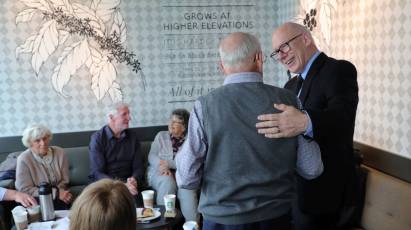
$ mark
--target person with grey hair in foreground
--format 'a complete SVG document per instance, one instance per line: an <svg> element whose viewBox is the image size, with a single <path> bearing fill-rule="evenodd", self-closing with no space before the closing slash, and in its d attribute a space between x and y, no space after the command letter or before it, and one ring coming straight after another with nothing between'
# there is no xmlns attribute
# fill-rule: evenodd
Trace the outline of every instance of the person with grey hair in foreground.
<svg viewBox="0 0 411 230"><path fill-rule="evenodd" d="M128 105L124 103L119 103L114 105L114 110L111 110L108 115L108 124L103 127L92 135L89 146L89 154L91 167L91 171L89 177L92 181L96 181L105 178L117 179L123 181L132 195L135 197L137 203L141 204L142 200L139 194L139 185L143 184L144 173L143 158L140 148L140 143L135 132L128 129L131 118L130 110Z"/></svg>
<svg viewBox="0 0 411 230"><path fill-rule="evenodd" d="M224 85L197 100L191 113L186 141L176 158L177 169L176 176L178 186L187 189L201 189L199 211L204 217L203 230L233 229L237 230L244 229L291 229L291 204L295 193L293 184L295 177L295 172L308 179L317 178L322 172L323 168L318 145L313 141L309 141L301 137L296 137L273 140L260 135L255 128L258 114L280 112L272 107L272 103L282 103L297 107L301 106L296 96L289 91L263 83L263 67L264 57L258 39L250 34L239 32L228 35L221 41L219 49L221 59L220 66L225 76Z"/></svg>
<svg viewBox="0 0 411 230"><path fill-rule="evenodd" d="M68 160L62 148L55 146L49 146L49 143L52 137L52 133L46 126L36 124L27 127L23 132L22 143L29 148L19 155L17 161L15 186L18 191L26 193L37 198L39 197L39 187L41 182L47 182L51 184L52 188L53 201L55 209L68 209L73 199L73 197L67 186L69 182L69 167Z"/></svg>

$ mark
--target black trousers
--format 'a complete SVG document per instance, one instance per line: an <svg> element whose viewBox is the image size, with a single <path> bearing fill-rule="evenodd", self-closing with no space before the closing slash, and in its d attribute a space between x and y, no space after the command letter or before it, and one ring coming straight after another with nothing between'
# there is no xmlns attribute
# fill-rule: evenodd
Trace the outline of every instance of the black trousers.
<svg viewBox="0 0 411 230"><path fill-rule="evenodd" d="M293 221L294 230L334 230L338 229L337 226L338 214L337 212L333 212L317 214L306 214L302 212L301 211L298 206L296 199L293 201L292 210L292 223Z"/></svg>

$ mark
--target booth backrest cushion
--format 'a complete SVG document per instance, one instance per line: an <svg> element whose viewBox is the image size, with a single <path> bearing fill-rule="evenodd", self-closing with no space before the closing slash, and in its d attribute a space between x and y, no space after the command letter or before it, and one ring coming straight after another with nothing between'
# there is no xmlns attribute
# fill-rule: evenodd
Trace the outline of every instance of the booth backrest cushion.
<svg viewBox="0 0 411 230"><path fill-rule="evenodd" d="M362 227L367 230L411 230L411 184L393 177L371 168L367 167L369 171L367 179L365 203L362 218Z"/></svg>
<svg viewBox="0 0 411 230"><path fill-rule="evenodd" d="M84 146L80 147L64 148L65 153L69 161L69 170L70 186L87 185L89 181L88 177L89 171L89 165L90 165L89 161L88 146Z"/></svg>
<svg viewBox="0 0 411 230"><path fill-rule="evenodd" d="M23 152L21 151L16 151L18 152L13 152L7 155L7 156L4 160L0 165L0 187L7 188L14 188L15 174L16 173L17 157Z"/></svg>
<svg viewBox="0 0 411 230"><path fill-rule="evenodd" d="M151 147L151 143L153 142L149 141L144 141L142 142L141 143L141 151L143 155L144 167L146 170L148 166L148 155Z"/></svg>
<svg viewBox="0 0 411 230"><path fill-rule="evenodd" d="M81 147L64 148L65 153L67 156L69 161L69 165L70 187L74 186L87 185L89 182L89 178L88 178L90 167L89 151L88 146L83 146ZM141 144L141 151L143 154L143 158L145 167L147 167L148 158L148 154L151 146L151 141L142 141Z"/></svg>
<svg viewBox="0 0 411 230"><path fill-rule="evenodd" d="M70 189L76 194L82 191L83 188L88 185L89 181L88 175L89 175L90 166L89 151L88 146L83 146L79 147L74 147L64 148L64 151L68 159L69 163L69 175L70 181L69 185ZM152 141L141 141L141 151L143 155L144 165L147 169L148 159L148 155L151 145ZM9 180L0 180L0 186L8 188L14 188L14 178ZM15 153L9 154L14 156ZM22 152L15 152L20 153Z"/></svg>

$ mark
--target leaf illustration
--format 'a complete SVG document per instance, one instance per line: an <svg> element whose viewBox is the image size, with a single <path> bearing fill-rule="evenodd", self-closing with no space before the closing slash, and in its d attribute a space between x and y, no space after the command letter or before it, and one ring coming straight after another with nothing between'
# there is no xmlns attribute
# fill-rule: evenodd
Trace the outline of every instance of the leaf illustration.
<svg viewBox="0 0 411 230"><path fill-rule="evenodd" d="M111 87L113 83L116 78L117 74L116 70L113 64L107 60L102 60L97 66L97 68L94 68L92 73L92 83L91 87L93 92L97 99L97 100L101 100Z"/></svg>
<svg viewBox="0 0 411 230"><path fill-rule="evenodd" d="M16 17L16 25L21 22L26 22L30 21L37 10L37 9L32 8L28 8L20 12Z"/></svg>
<svg viewBox="0 0 411 230"><path fill-rule="evenodd" d="M85 62L86 66L90 69L90 73L93 73L94 69L94 68L98 68L96 66L101 62L103 57L100 51L99 51L95 48L93 46L89 45L90 52L90 56L88 60Z"/></svg>
<svg viewBox="0 0 411 230"><path fill-rule="evenodd" d="M110 34L112 34L115 32L120 37L120 41L122 44L126 41L127 33L127 29L125 23L121 14L120 11L116 11L116 12L114 15L114 21L111 30Z"/></svg>
<svg viewBox="0 0 411 230"><path fill-rule="evenodd" d="M307 0L307 4L306 2L308 13L311 9L317 8L316 7L318 3L318 0ZM323 1L321 0L319 0L319 1Z"/></svg>
<svg viewBox="0 0 411 230"><path fill-rule="evenodd" d="M57 49L61 45L65 43L76 41L68 37L72 34L76 34L81 28L91 26L95 33L81 33L73 38L83 37L83 40L70 45L63 50L53 71L51 79L53 88L59 93L64 95L63 89L69 82L72 76L84 65L88 67L92 82L91 86L93 93L99 101L103 99L107 93L114 102L122 100L123 96L119 83L115 81L117 77L117 70L114 64L109 57L110 53L114 51L110 48L108 49L100 43L109 36L108 27L112 30L109 32L118 34L121 43L125 43L127 36L127 29L124 19L119 10L120 0L91 0L90 7L80 4L84 2L76 0L71 4L72 0L18 0L29 7L16 14L15 24L31 21L36 13L43 14L43 19L37 32L26 39L23 44L17 47L15 51L17 57L23 53L32 53L31 65L37 76L42 66ZM124 50L124 56L130 53Z"/></svg>
<svg viewBox="0 0 411 230"><path fill-rule="evenodd" d="M58 59L58 64L55 68L52 77L52 84L55 90L60 93L64 95L63 90L64 86L69 82L70 78L86 61L90 56L90 51L88 45L87 39L83 39L85 40L80 41L64 49L62 56Z"/></svg>
<svg viewBox="0 0 411 230"><path fill-rule="evenodd" d="M323 47L321 40L314 34L312 34L312 35L314 42L319 50L326 51L326 48L328 47Z"/></svg>
<svg viewBox="0 0 411 230"><path fill-rule="evenodd" d="M47 0L19 0L27 6L31 8L33 8L44 11L51 11L49 4L48 5Z"/></svg>
<svg viewBox="0 0 411 230"><path fill-rule="evenodd" d="M53 6L53 7L57 8L61 8L64 7L64 3L63 0L49 0L49 1Z"/></svg>
<svg viewBox="0 0 411 230"><path fill-rule="evenodd" d="M122 93L120 85L115 81L114 81L112 85L108 91L108 92L110 96L112 101L114 102L118 102L122 101L123 96Z"/></svg>
<svg viewBox="0 0 411 230"><path fill-rule="evenodd" d="M96 15L100 18L105 22L106 22L110 21L113 15L114 11L119 4L120 4L120 0L92 0L91 5L91 9L93 9L96 13Z"/></svg>
<svg viewBox="0 0 411 230"><path fill-rule="evenodd" d="M319 19L320 29L327 47L328 46L330 46L331 40L331 26L332 28L331 17L332 11L336 9L336 5L331 4L334 2L328 2L330 1L323 0L321 3L319 13Z"/></svg>
<svg viewBox="0 0 411 230"><path fill-rule="evenodd" d="M316 6L317 1L309 0L301 0L300 3L300 7L305 10L308 10L309 12L310 9L314 9Z"/></svg>
<svg viewBox="0 0 411 230"><path fill-rule="evenodd" d="M76 16L82 19L86 19L87 17L90 21L90 24L97 33L100 36L104 36L105 26L103 21L97 17L96 16L94 11L88 7L81 4L75 3L73 5L74 12Z"/></svg>
<svg viewBox="0 0 411 230"><path fill-rule="evenodd" d="M336 10L338 4L338 0L328 0L328 3L332 8Z"/></svg>
<svg viewBox="0 0 411 230"><path fill-rule="evenodd" d="M65 44L64 43L67 39L69 35L69 32L68 32L64 30L60 30L58 31L59 35L59 39L58 41L59 45Z"/></svg>
<svg viewBox="0 0 411 230"><path fill-rule="evenodd" d="M54 9L60 8L64 11L63 12L69 15L73 15L74 13L71 3L70 4L69 0L48 0L51 4Z"/></svg>
<svg viewBox="0 0 411 230"><path fill-rule="evenodd" d="M67 9L65 10L71 14L74 14L74 10L70 2L68 1L70 0L63 0L65 8Z"/></svg>
<svg viewBox="0 0 411 230"><path fill-rule="evenodd" d="M56 21L52 20L44 23L33 43L33 47L32 66L38 76L38 74L40 69L42 65L48 58L56 49L58 45L58 34L56 26Z"/></svg>
<svg viewBox="0 0 411 230"><path fill-rule="evenodd" d="M33 45L34 41L37 36L37 34L34 34L27 38L25 42L21 45L17 47L15 53L16 53L16 57L17 59L19 58L19 54L24 53L31 53L33 49Z"/></svg>
<svg viewBox="0 0 411 230"><path fill-rule="evenodd" d="M295 22L300 24L304 26L303 20L306 19L307 15L308 14L309 14L312 9L317 9L317 1L313 0L301 0L300 3L300 7L299 14L293 19Z"/></svg>

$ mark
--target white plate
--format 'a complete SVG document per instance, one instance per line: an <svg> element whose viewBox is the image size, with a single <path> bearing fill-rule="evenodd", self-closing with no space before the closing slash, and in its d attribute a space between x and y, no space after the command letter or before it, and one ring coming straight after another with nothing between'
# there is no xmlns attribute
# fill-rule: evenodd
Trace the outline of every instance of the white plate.
<svg viewBox="0 0 411 230"><path fill-rule="evenodd" d="M150 221L155 219L161 216L161 212L155 209L153 209L154 216L148 217L142 217L142 212L143 208L136 208L137 218L138 221Z"/></svg>
<svg viewBox="0 0 411 230"><path fill-rule="evenodd" d="M61 218L68 217L70 213L70 210L56 210L55 213L55 217L57 218Z"/></svg>

